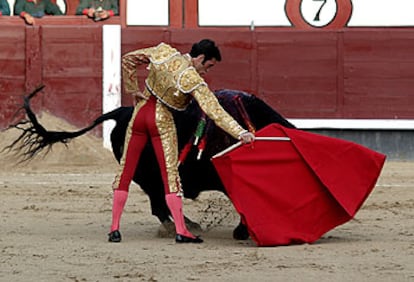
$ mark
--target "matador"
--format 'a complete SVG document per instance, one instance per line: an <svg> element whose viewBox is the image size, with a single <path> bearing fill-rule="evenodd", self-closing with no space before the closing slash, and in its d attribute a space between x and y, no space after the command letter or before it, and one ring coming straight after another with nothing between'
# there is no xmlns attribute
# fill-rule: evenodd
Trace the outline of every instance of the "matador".
<svg viewBox="0 0 414 282"><path fill-rule="evenodd" d="M153 47L132 51L122 56L122 77L126 93L134 96L136 103L132 117L128 125L123 154L120 163L120 170L115 179L113 186L114 191L113 196L112 223L109 238L109 242L121 242L121 234L119 230L120 220L127 198L130 184L132 180L142 151L147 141L151 140L161 172L165 193L165 198L175 224L176 230L175 242L180 243L199 243L204 242L201 238L192 234L186 227L182 210L181 185L178 169L178 153L177 134L173 118L173 111L184 111L191 100L195 99L203 112L221 128L235 138L245 143L254 142L254 134L246 130L241 126L222 108L213 92L209 88L202 76L208 72L221 58L220 52L214 41L205 38L192 46L190 53L182 54L170 45L163 43ZM139 64L147 64L148 75L145 81L145 89L141 92L138 83L137 68Z"/></svg>

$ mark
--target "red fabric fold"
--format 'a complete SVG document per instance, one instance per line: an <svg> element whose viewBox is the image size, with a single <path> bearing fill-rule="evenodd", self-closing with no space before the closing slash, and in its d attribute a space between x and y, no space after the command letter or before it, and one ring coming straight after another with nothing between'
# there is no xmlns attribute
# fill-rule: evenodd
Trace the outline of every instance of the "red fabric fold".
<svg viewBox="0 0 414 282"><path fill-rule="evenodd" d="M350 220L361 206L374 187L385 160L385 155L351 142L294 129L288 129L276 124L272 124L257 132L256 136L290 137L291 141L256 141L252 146L247 144L212 160L235 207L248 227L249 233L258 246L272 246L314 242L331 229Z"/></svg>

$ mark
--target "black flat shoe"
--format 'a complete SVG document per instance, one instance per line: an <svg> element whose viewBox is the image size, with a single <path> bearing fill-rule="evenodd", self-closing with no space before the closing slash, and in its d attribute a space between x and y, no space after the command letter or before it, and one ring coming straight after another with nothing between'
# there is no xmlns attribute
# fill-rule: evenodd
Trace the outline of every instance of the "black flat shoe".
<svg viewBox="0 0 414 282"><path fill-rule="evenodd" d="M197 236L194 238L188 237L183 235L177 234L175 239L176 243L201 243L204 241L198 236Z"/></svg>
<svg viewBox="0 0 414 282"><path fill-rule="evenodd" d="M115 230L111 232L108 235L109 237L108 241L111 242L121 242L121 235L119 231L117 230Z"/></svg>

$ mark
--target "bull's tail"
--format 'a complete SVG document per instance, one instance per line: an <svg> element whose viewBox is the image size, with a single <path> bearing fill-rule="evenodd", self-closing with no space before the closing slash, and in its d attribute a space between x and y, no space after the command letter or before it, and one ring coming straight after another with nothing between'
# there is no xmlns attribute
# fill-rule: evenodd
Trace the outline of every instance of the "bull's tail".
<svg viewBox="0 0 414 282"><path fill-rule="evenodd" d="M119 115L118 113L121 108L115 110L107 113L99 117L88 126L80 130L71 132L67 131L49 131L40 124L30 105L30 100L45 87L41 86L24 98L24 104L17 112L25 111L26 117L18 122L9 126L8 129L13 128L21 130L21 134L9 145L4 148L3 151L13 151L21 157L21 162L27 161L35 157L36 155L45 150L46 154L50 151L53 145L57 143L61 143L66 144L72 139L82 135L96 127L98 125L106 120L114 119L117 121Z"/></svg>

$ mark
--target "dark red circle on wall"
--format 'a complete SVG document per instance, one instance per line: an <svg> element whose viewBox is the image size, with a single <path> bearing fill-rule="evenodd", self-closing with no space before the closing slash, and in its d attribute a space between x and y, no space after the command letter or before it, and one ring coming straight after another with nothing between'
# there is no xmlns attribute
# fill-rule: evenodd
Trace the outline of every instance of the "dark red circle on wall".
<svg viewBox="0 0 414 282"><path fill-rule="evenodd" d="M286 0L285 7L285 11L289 20L295 28L303 28L307 29L312 28L342 28L346 26L352 14L352 0L336 0L336 9L337 7L336 13L333 19L327 24L323 26L318 27L312 25L304 19L301 9L301 7L303 0Z"/></svg>

